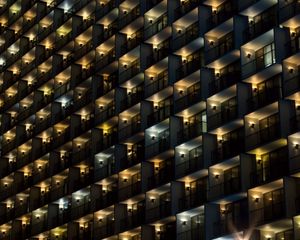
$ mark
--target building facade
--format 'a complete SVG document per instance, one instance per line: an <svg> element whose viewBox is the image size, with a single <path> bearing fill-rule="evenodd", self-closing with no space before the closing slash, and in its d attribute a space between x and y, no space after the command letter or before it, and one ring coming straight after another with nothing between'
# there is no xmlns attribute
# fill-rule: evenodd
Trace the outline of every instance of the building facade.
<svg viewBox="0 0 300 240"><path fill-rule="evenodd" d="M0 189L0 240L66 240L108 239L113 240L230 240L300 240L300 14L300 2L296 0L42 0L0 0L0 108L1 130Z"/></svg>

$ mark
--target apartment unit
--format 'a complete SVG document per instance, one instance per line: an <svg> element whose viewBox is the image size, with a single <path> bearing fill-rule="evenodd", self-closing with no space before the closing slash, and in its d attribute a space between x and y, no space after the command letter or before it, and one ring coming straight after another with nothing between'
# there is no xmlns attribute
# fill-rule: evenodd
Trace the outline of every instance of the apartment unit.
<svg viewBox="0 0 300 240"><path fill-rule="evenodd" d="M96 240L100 239L115 240L300 240L300 2L295 0L48 0L0 0L0 240Z"/></svg>

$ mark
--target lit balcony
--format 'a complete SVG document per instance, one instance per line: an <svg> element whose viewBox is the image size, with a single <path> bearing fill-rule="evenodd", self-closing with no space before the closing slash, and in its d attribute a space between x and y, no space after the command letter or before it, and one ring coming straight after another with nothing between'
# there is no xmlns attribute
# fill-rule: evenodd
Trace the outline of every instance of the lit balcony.
<svg viewBox="0 0 300 240"><path fill-rule="evenodd" d="M230 159L218 164L214 165L209 168L209 182L208 199L213 200L221 198L230 195L238 194L241 190L241 174L239 157L234 158Z"/></svg>
<svg viewBox="0 0 300 240"><path fill-rule="evenodd" d="M245 116L245 130L246 140L245 142L247 151L272 143L282 146L283 141L282 138L290 133L292 125L290 121L283 121L282 118L292 119L293 106L284 102L276 102L249 114ZM280 114L281 111L286 111L285 117Z"/></svg>
<svg viewBox="0 0 300 240"><path fill-rule="evenodd" d="M207 102L208 106L207 111L207 126L208 130L212 130L230 122L235 122L238 118L239 117L238 112L238 103L237 105L238 100L236 94L236 86L232 86L221 93L215 95L208 99Z"/></svg>
<svg viewBox="0 0 300 240"><path fill-rule="evenodd" d="M170 184L168 184L153 190L146 193L146 214L145 218L147 223L153 222L157 220L163 219L171 215L171 199Z"/></svg>
<svg viewBox="0 0 300 240"><path fill-rule="evenodd" d="M238 124L235 128L228 131L228 129L225 131L221 129L221 134L218 135L216 140L218 140L216 145L217 145L216 149L211 152L212 156L212 161L215 163L219 162L223 160L231 158L238 155L239 153L244 151L245 147L244 128L242 125Z"/></svg>
<svg viewBox="0 0 300 240"><path fill-rule="evenodd" d="M199 0L186 0L184 1L180 1L180 5L174 10L174 18L177 19L183 16L195 8L199 6L200 2Z"/></svg>
<svg viewBox="0 0 300 240"><path fill-rule="evenodd" d="M124 3L120 4L119 8L119 12L118 27L120 29L132 22L140 16L140 7L139 1L130 1L130 3L129 3L125 1ZM130 8L127 7L130 6Z"/></svg>
<svg viewBox="0 0 300 240"><path fill-rule="evenodd" d="M114 95L115 97L114 91L110 91L110 92L95 101L96 106L95 109L95 124L99 124L104 122L108 120L114 116L115 114L115 106Z"/></svg>
<svg viewBox="0 0 300 240"><path fill-rule="evenodd" d="M175 174L176 178L185 176L186 175L197 171L203 168L204 168L205 163L204 165L203 151L203 147L201 144L201 137L196 138L198 139L194 139L190 141L176 147L175 150ZM187 145L186 147L184 146Z"/></svg>
<svg viewBox="0 0 300 240"><path fill-rule="evenodd" d="M108 237L114 234L115 230L114 210L114 209L110 207L111 208L105 209L95 213L94 222L94 237L101 239L107 237Z"/></svg>
<svg viewBox="0 0 300 240"><path fill-rule="evenodd" d="M248 28L244 31L244 39L246 42L250 41L276 26L277 26L277 20L278 8L277 4L270 6L269 7L270 3L267 7L269 8L263 9L263 8L258 11L254 11L249 14L248 15L249 20L249 24Z"/></svg>
<svg viewBox="0 0 300 240"><path fill-rule="evenodd" d="M118 193L119 201L122 201L129 198L141 193L141 179L140 168L141 168L140 164L130 168L119 173L119 182L118 180L119 186Z"/></svg>
<svg viewBox="0 0 300 240"><path fill-rule="evenodd" d="M235 16L225 22L209 31L205 33L204 37L205 45L205 63L212 67L217 67L221 65L227 65L232 62L236 61L240 55L239 49L241 44L243 43L243 39L241 38L242 32L247 26L247 21L246 17L240 16ZM238 23L239 27L235 27Z"/></svg>
<svg viewBox="0 0 300 240"><path fill-rule="evenodd" d="M225 235L234 234L235 231L243 231L248 225L248 210L247 199L243 198L235 201L229 202L225 204L219 204L219 209L216 209L218 216L219 219L213 224L213 233L214 237L219 237Z"/></svg>
<svg viewBox="0 0 300 240"><path fill-rule="evenodd" d="M241 55L242 77L246 80L251 81L261 77L266 78L270 77L281 72L281 60L288 54L285 48L277 48L277 43L280 38L282 42L280 44L286 43L289 39L289 33L287 29L274 28L263 34L251 41L242 46L241 47Z"/></svg>
<svg viewBox="0 0 300 240"><path fill-rule="evenodd" d="M280 75L276 75L264 81L252 85L251 97L248 98L247 102L248 108L248 112L252 112L269 104L273 103L279 99L281 98L281 77Z"/></svg>
<svg viewBox="0 0 300 240"><path fill-rule="evenodd" d="M192 210L189 210L176 215L176 224L177 238L175 239L182 240L204 240L205 238L205 230L204 211L204 207L199 207Z"/></svg>
<svg viewBox="0 0 300 240"><path fill-rule="evenodd" d="M145 13L144 30L144 38L145 40L153 36L161 31L165 28L166 28L168 24L167 7L166 1L163 1Z"/></svg>
<svg viewBox="0 0 300 240"><path fill-rule="evenodd" d="M117 175L113 175L109 177L98 182L94 185L93 186L94 190L99 192L99 198L95 198L93 205L94 205L93 210L103 209L112 205L117 201L118 197L118 190L117 181L118 183Z"/></svg>
<svg viewBox="0 0 300 240"><path fill-rule="evenodd" d="M240 69L240 65L239 61L230 64L221 68L222 69L215 69L214 78L213 80L209 82L208 90L209 92L209 96L211 96L226 89L239 82L240 80L240 73L241 75Z"/></svg>
<svg viewBox="0 0 300 240"><path fill-rule="evenodd" d="M204 65L203 60L203 54L202 50L198 50L195 52L191 53L191 54L186 56L182 56L182 63L176 70L176 77L175 75L176 80L179 80L186 77L191 74L198 70Z"/></svg>
<svg viewBox="0 0 300 240"><path fill-rule="evenodd" d="M162 90L168 86L169 85L168 76L168 70L164 69L164 70L153 67L154 68L149 68L145 73L145 97L149 97L154 94ZM156 70L156 72L153 71Z"/></svg>
<svg viewBox="0 0 300 240"><path fill-rule="evenodd" d="M289 171L289 167L288 150L287 146L285 146L280 148L264 153L260 155L257 154L255 158L256 158L255 165L253 166L255 170L251 171L250 174L250 183L251 187L257 186L283 177L284 176L288 175Z"/></svg>
<svg viewBox="0 0 300 240"><path fill-rule="evenodd" d="M186 45L192 45L192 42L200 37L200 24L198 18L198 9L195 9L189 13L173 23L173 30L171 46L172 50L177 50ZM199 40L197 40L197 43L200 43Z"/></svg>
<svg viewBox="0 0 300 240"><path fill-rule="evenodd" d="M208 185L207 170L203 170L188 176L186 176L179 180L184 182L184 192L183 196L179 198L179 201L178 206L180 211L191 209L192 209L199 206L204 205L207 200L207 191Z"/></svg>
<svg viewBox="0 0 300 240"><path fill-rule="evenodd" d="M145 215L145 201L143 200L133 198L124 202L123 202L115 207L116 212L120 209L124 210L124 214L117 215L116 218L116 224L117 226L119 222L119 230L122 232L139 226L143 224L144 223Z"/></svg>
<svg viewBox="0 0 300 240"><path fill-rule="evenodd" d="M147 164L142 165L142 170L147 171L151 171L152 175L148 177L147 182L147 190L149 190L167 183L168 182L173 179L173 158L167 158L169 159L160 160L156 159L152 161L151 160L151 165Z"/></svg>

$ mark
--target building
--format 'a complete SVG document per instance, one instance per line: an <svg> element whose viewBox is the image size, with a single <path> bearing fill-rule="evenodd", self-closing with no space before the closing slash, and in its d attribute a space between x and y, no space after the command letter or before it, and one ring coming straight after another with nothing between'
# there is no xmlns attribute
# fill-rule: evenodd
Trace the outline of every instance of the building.
<svg viewBox="0 0 300 240"><path fill-rule="evenodd" d="M129 240L226 240L230 239L259 240L300 240L300 51L300 4L298 0L81 0L0 0L0 116L1 120L0 199L0 240L54 240L86 240L90 239Z"/></svg>

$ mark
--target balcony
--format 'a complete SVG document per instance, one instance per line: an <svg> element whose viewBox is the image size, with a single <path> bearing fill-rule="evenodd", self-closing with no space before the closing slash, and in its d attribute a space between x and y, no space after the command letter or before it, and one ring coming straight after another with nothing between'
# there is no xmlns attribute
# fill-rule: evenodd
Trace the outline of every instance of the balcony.
<svg viewBox="0 0 300 240"><path fill-rule="evenodd" d="M145 147L145 152L146 158L154 157L154 156L159 154L169 149L170 147L170 136L169 129L167 129L159 134L159 136L158 140L153 140L154 142L146 146ZM153 139L153 136L152 138Z"/></svg>
<svg viewBox="0 0 300 240"><path fill-rule="evenodd" d="M213 114L209 116L207 116L207 126L209 130L211 130L217 128L238 118L238 110L237 105L231 105L224 107L221 111Z"/></svg>
<svg viewBox="0 0 300 240"><path fill-rule="evenodd" d="M247 214L245 211L241 211L245 215L240 216L238 212L237 215L239 216L232 216L232 213L224 216L225 219L222 219L214 223L213 228L213 233L215 237L232 234L236 231L245 229L248 225L246 220L247 216ZM234 230L233 228L234 225Z"/></svg>
<svg viewBox="0 0 300 240"><path fill-rule="evenodd" d="M249 113L257 110L258 109L263 107L276 101L281 98L281 90L280 86L275 86L272 88L267 88L262 91L256 92L256 94L251 97L247 100L248 110Z"/></svg>
<svg viewBox="0 0 300 240"><path fill-rule="evenodd" d="M237 177L232 177L229 179L223 182L210 186L209 191L209 198L211 199L215 199L219 198L223 196L226 196L237 193L240 191L241 191L241 183L240 176L235 176Z"/></svg>
<svg viewBox="0 0 300 240"><path fill-rule="evenodd" d="M107 220L107 222L103 224L100 225L102 226L95 226L94 229L94 234L93 234L96 239L102 239L108 237L112 235L114 235L115 231L115 222L112 220Z"/></svg>
<svg viewBox="0 0 300 240"><path fill-rule="evenodd" d="M149 190L160 186L168 182L172 179L173 179L173 171L172 160L174 159L166 159L165 161L164 159L163 165L156 170L155 171L153 175L147 179L147 189Z"/></svg>
<svg viewBox="0 0 300 240"><path fill-rule="evenodd" d="M158 206L151 208L146 209L146 222L149 223L153 222L157 220L162 219L171 215L171 201L169 200L158 200L160 201L158 205Z"/></svg>
<svg viewBox="0 0 300 240"><path fill-rule="evenodd" d="M212 15L207 21L207 25L212 27L213 28L219 25L224 22L230 18L237 12L238 8L236 2L231 0L227 0L218 6L216 10L213 11Z"/></svg>
<svg viewBox="0 0 300 240"><path fill-rule="evenodd" d="M175 170L175 174L176 178L179 178L194 172L203 168L204 166L204 161L203 157L201 153L202 151L202 147L198 147L189 151L187 159L184 158L186 157L182 155L180 160L179 158L179 163L176 163Z"/></svg>
<svg viewBox="0 0 300 240"><path fill-rule="evenodd" d="M99 56L96 56L94 66L95 64L95 71L97 71L108 65L116 60L115 49L113 49L108 52Z"/></svg>
<svg viewBox="0 0 300 240"><path fill-rule="evenodd" d="M250 210L250 222L251 220L254 222L258 225L259 225L273 221L285 217L285 205L283 196L280 194L283 194L283 189L279 189L272 192L270 192L274 194L277 192L281 192L277 199L275 200L274 198L266 199L266 203L268 203L268 205L256 209Z"/></svg>
<svg viewBox="0 0 300 240"><path fill-rule="evenodd" d="M179 80L200 69L203 65L202 52L197 52L193 54L189 56L188 55L186 62L183 62L183 65L176 69L176 80Z"/></svg>
<svg viewBox="0 0 300 240"><path fill-rule="evenodd" d="M300 91L300 75L298 75L289 79L284 79L283 82L283 93L284 97L286 97Z"/></svg>
<svg viewBox="0 0 300 240"><path fill-rule="evenodd" d="M118 190L119 201L122 201L129 198L134 196L140 193L141 193L141 182L139 178L137 181L129 184L129 185L122 187L121 186Z"/></svg>
<svg viewBox="0 0 300 240"><path fill-rule="evenodd" d="M205 240L205 227L204 225L200 223L201 224L196 224L199 226L194 226L189 230L177 233L177 239L180 240Z"/></svg>
<svg viewBox="0 0 300 240"><path fill-rule="evenodd" d="M239 153L244 151L245 147L244 128L240 128L236 130L226 134L222 137L223 139L219 141L219 146L216 150L212 151L212 158L215 164L216 163L222 161L222 160L231 158L239 154Z"/></svg>
<svg viewBox="0 0 300 240"><path fill-rule="evenodd" d="M173 105L166 105L166 106L156 109L153 113L149 114L147 118L147 126L149 127L154 125L164 120L169 117L173 112Z"/></svg>
<svg viewBox="0 0 300 240"><path fill-rule="evenodd" d="M276 26L277 26L277 4L275 4L275 5L264 12L257 16L255 16L253 21L249 23L250 25L244 32L244 41L246 42L250 41L266 32L267 31Z"/></svg>
<svg viewBox="0 0 300 240"><path fill-rule="evenodd" d="M145 27L144 32L144 40L146 40L157 33L164 29L167 25L168 23L168 19L167 14L163 14L163 15L156 19L155 22L151 23L148 27Z"/></svg>
<svg viewBox="0 0 300 240"><path fill-rule="evenodd" d="M175 105L174 103L175 111L176 112L178 112L183 110L201 101L201 91L200 86L201 86L200 82L198 82L193 85L187 88L187 94L183 96L182 96L178 99L175 100Z"/></svg>
<svg viewBox="0 0 300 240"><path fill-rule="evenodd" d="M151 82L149 84L145 85L145 96L146 98L154 94L167 87L168 85L168 71L164 71L160 73L159 73L156 78L152 80L150 78Z"/></svg>
<svg viewBox="0 0 300 240"><path fill-rule="evenodd" d="M259 130L258 131L247 136L246 137L246 148L250 150L260 145L262 145L268 143L277 139L280 138L281 134L280 127L280 123L278 122L276 122L264 128Z"/></svg>
<svg viewBox="0 0 300 240"><path fill-rule="evenodd" d="M118 28L120 29L124 27L135 20L137 18L140 16L140 5L137 5L137 6L130 10L131 11L127 13L127 10L125 14L124 10L122 16L117 20L119 21L118 24Z"/></svg>
<svg viewBox="0 0 300 240"><path fill-rule="evenodd" d="M101 6L97 6L95 11L95 15L96 19L99 19L104 16L111 10L115 7L116 7L116 5L115 0L111 0L107 2L105 3L107 4L103 3L99 5Z"/></svg>
<svg viewBox="0 0 300 240"><path fill-rule="evenodd" d="M119 82L120 84L125 82L126 81L130 79L136 75L140 72L140 66L139 59L138 59L132 63L127 69L122 71L121 73L120 71L119 78Z"/></svg>
<svg viewBox="0 0 300 240"><path fill-rule="evenodd" d="M240 77L241 73L240 71L232 71L221 75L213 80L213 81L209 83L209 96L211 96L235 84L240 81Z"/></svg>
<svg viewBox="0 0 300 240"><path fill-rule="evenodd" d="M242 66L242 77L245 78L267 68L272 65L276 63L275 52L274 44L273 43L269 45L268 45L263 48L267 50L261 51L256 51L254 59L251 58L251 55L246 56L249 57L249 61L243 65Z"/></svg>
<svg viewBox="0 0 300 240"><path fill-rule="evenodd" d="M106 105L104 110L104 106L100 106L100 110L99 111L95 113L95 119L94 117L95 125L96 125L104 122L111 118L115 115L115 106L114 101L112 101Z"/></svg>
<svg viewBox="0 0 300 240"><path fill-rule="evenodd" d="M284 147L266 154L264 154L260 157L263 159L257 161L256 168L254 171L250 172L250 181L251 187L252 187L264 184L281 178L284 176L288 175L289 171L289 161L288 156L287 147Z"/></svg>
<svg viewBox="0 0 300 240"><path fill-rule="evenodd" d="M225 55L234 49L235 45L234 44L234 36L233 32L230 32L218 40L218 42L214 43L215 42L210 42L210 46L208 48L205 52L205 61L206 63L210 63L219 58Z"/></svg>
<svg viewBox="0 0 300 240"><path fill-rule="evenodd" d="M124 140L129 137L131 137L135 134L141 131L141 125L140 114L135 115L137 116L132 117L132 120L125 126L124 126L118 130L118 136L120 141Z"/></svg>
<svg viewBox="0 0 300 240"><path fill-rule="evenodd" d="M193 189L197 191L192 191L192 189L190 189L190 193L179 199L179 207L180 211L182 211L194 208L202 205L207 201L206 192L206 186L202 189Z"/></svg>
<svg viewBox="0 0 300 240"><path fill-rule="evenodd" d="M183 33L175 38L176 39L172 39L171 46L171 47L173 51L177 50L182 47L186 45L198 37L199 37L199 23L197 20L196 22L192 24L188 27L185 29L184 33Z"/></svg>
<svg viewBox="0 0 300 240"><path fill-rule="evenodd" d="M144 204L145 203L136 203L138 204L138 208L136 209L131 209L127 216L124 218L120 219L120 231L126 231L126 230L134 228L143 224L145 219L145 206L141 204Z"/></svg>
<svg viewBox="0 0 300 240"><path fill-rule="evenodd" d="M143 36L144 32L142 30L138 30L138 31L131 35L132 36L127 36L127 41L123 44L121 46L121 53L124 54L135 48L137 46L142 42L144 37Z"/></svg>
<svg viewBox="0 0 300 240"><path fill-rule="evenodd" d="M133 106L138 103L143 99L144 93L143 89L142 88L138 86L138 87L131 89L130 95L128 92L128 94L122 101L121 99L120 106L120 111L123 111Z"/></svg>
<svg viewBox="0 0 300 240"><path fill-rule="evenodd" d="M181 142L185 142L197 137L206 132L206 127L207 123L202 121L198 121L198 120L196 121L188 124L188 126L185 125L183 129L179 131L177 135L178 137L178 141Z"/></svg>
<svg viewBox="0 0 300 240"><path fill-rule="evenodd" d="M175 9L174 12L174 21L182 16L183 16L190 11L195 8L199 6L200 2L199 0L189 0L187 1L182 1L180 6Z"/></svg>
<svg viewBox="0 0 300 240"><path fill-rule="evenodd" d="M279 22L281 23L299 14L300 12L300 3L296 0L291 0L293 1L284 2L283 6L278 10L279 16Z"/></svg>

